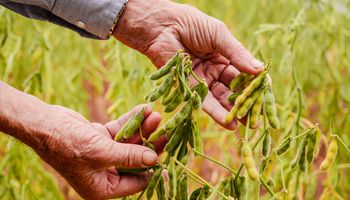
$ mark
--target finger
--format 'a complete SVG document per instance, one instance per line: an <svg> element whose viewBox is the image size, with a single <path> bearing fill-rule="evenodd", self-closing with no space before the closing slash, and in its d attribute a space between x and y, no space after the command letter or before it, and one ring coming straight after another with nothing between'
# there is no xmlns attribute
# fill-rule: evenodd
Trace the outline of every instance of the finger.
<svg viewBox="0 0 350 200"><path fill-rule="evenodd" d="M158 127L162 119L161 114L157 112L152 112L143 122L141 126L141 131L143 135L143 137L147 139ZM139 131L137 131L134 136L133 136L128 140L123 141L123 143L141 144L142 142L142 140Z"/></svg>
<svg viewBox="0 0 350 200"><path fill-rule="evenodd" d="M116 143L118 142L111 141L109 145L110 146L108 156L105 156L104 159L105 164L109 166L115 166L118 168L143 168L150 167L156 164L158 160L158 157L156 153L152 150L146 147L140 145L130 144Z"/></svg>
<svg viewBox="0 0 350 200"><path fill-rule="evenodd" d="M205 112L209 115L218 123L225 128L230 130L234 130L237 126L237 123L234 119L231 123L227 124L224 123L224 118L228 113L228 112L215 98L212 94L213 93L209 92L203 103L203 108Z"/></svg>
<svg viewBox="0 0 350 200"><path fill-rule="evenodd" d="M228 97L232 94L232 91L225 85L222 83L218 82L210 88L210 90L212 93L213 97L217 99L218 102L227 110L231 110L233 106L233 104L228 101Z"/></svg>
<svg viewBox="0 0 350 200"><path fill-rule="evenodd" d="M162 153L163 152L166 145L168 141L167 137L165 136L166 135L162 136L154 142L152 143L154 147L156 152L158 155Z"/></svg>
<svg viewBox="0 0 350 200"><path fill-rule="evenodd" d="M107 189L108 193L108 199L112 198L116 198L128 196L139 192L145 190L149 182L149 175L146 173L144 173L132 175L127 174L120 176L110 173L108 173L108 177L107 178L109 182Z"/></svg>
<svg viewBox="0 0 350 200"><path fill-rule="evenodd" d="M123 115L116 120L111 121L106 124L105 125L109 132L113 139L122 127L132 116L140 111L144 108L146 108L145 112L144 113L144 118L147 118L152 112L152 110L150 106L146 104L142 104L135 107L130 111L127 113Z"/></svg>
<svg viewBox="0 0 350 200"><path fill-rule="evenodd" d="M221 73L220 78L219 76L219 81L226 85L228 88L230 84L230 83L235 77L239 75L240 72L233 66L232 65L228 65Z"/></svg>
<svg viewBox="0 0 350 200"><path fill-rule="evenodd" d="M264 66L261 62L254 58L250 52L233 36L225 24L221 22L216 22L216 32L214 35L214 45L216 51L225 57L240 71L252 74L256 74L263 70Z"/></svg>

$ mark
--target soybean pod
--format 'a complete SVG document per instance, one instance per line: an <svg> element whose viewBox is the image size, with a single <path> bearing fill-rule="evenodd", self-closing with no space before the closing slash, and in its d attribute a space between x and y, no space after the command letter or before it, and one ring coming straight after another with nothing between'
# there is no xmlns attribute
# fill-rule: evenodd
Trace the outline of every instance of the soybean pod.
<svg viewBox="0 0 350 200"><path fill-rule="evenodd" d="M158 168L153 175L148 185L147 190L146 196L148 200L150 200L152 197L154 193L154 189L155 189L162 175L162 168Z"/></svg>
<svg viewBox="0 0 350 200"><path fill-rule="evenodd" d="M187 118L190 113L192 109L192 101L188 101L181 110L180 112L179 112L172 118L167 122L165 126L165 130L171 130L177 126L183 121Z"/></svg>
<svg viewBox="0 0 350 200"><path fill-rule="evenodd" d="M120 141L123 139L128 139L133 136L137 129L139 129L144 119L144 113L146 109L147 108L142 108L142 109L131 117L122 127L115 138L115 141Z"/></svg>
<svg viewBox="0 0 350 200"><path fill-rule="evenodd" d="M327 170L335 160L337 154L338 148L337 140L335 136L332 136L327 153L325 158L321 164L320 166L320 170Z"/></svg>
<svg viewBox="0 0 350 200"><path fill-rule="evenodd" d="M296 154L293 160L292 160L290 165L293 170L297 165L298 164L300 159L305 159L305 155L304 158L301 158L302 155L301 155L303 151L307 146L308 141L309 137L309 132L313 129L310 129L307 133L303 140L302 140L301 144L298 149Z"/></svg>
<svg viewBox="0 0 350 200"><path fill-rule="evenodd" d="M275 99L272 90L271 85L269 85L265 92L265 105L264 107L267 117L272 128L277 129L279 129L280 125L279 118L278 120L277 113L275 103Z"/></svg>
<svg viewBox="0 0 350 200"><path fill-rule="evenodd" d="M255 128L257 127L259 122L259 118L261 114L261 111L263 103L263 96L261 93L255 102L251 110L250 127L251 128Z"/></svg>
<svg viewBox="0 0 350 200"><path fill-rule="evenodd" d="M248 141L244 141L243 143L242 150L243 162L246 167L249 177L253 180L257 181L259 178L259 174L256 168L255 162L253 158L253 155L252 150L250 146Z"/></svg>
<svg viewBox="0 0 350 200"><path fill-rule="evenodd" d="M181 124L181 125L177 127L174 133L171 137L172 138L168 138L169 140L169 141L165 147L164 150L168 152L169 154L173 154L173 153L181 142L181 141L183 134L185 126L185 124Z"/></svg>
<svg viewBox="0 0 350 200"><path fill-rule="evenodd" d="M238 86L248 77L248 74L244 73L241 73L231 81L229 86L231 90L231 91L235 91L235 90L237 87Z"/></svg>
<svg viewBox="0 0 350 200"><path fill-rule="evenodd" d="M232 94L228 97L228 101L233 104L235 103L235 101L240 94L241 96L242 91L238 91L240 92L236 92Z"/></svg>
<svg viewBox="0 0 350 200"><path fill-rule="evenodd" d="M165 189L165 180L163 176L161 176L159 182L157 186L157 199L160 200L166 200Z"/></svg>
<svg viewBox="0 0 350 200"><path fill-rule="evenodd" d="M179 88L177 87L173 90L170 91L172 92L167 95L164 95L164 99L163 97L161 104L164 106L166 106L172 102L178 94L179 92Z"/></svg>
<svg viewBox="0 0 350 200"><path fill-rule="evenodd" d="M262 174L263 179L268 181L269 179L270 181L271 175L271 174L275 165L276 158L276 154L274 152L267 160L266 165L263 171L263 176Z"/></svg>
<svg viewBox="0 0 350 200"><path fill-rule="evenodd" d="M266 132L263 142L262 147L262 155L264 156L268 156L270 154L271 150L271 139L272 141L271 136L270 129L268 128L267 127Z"/></svg>
<svg viewBox="0 0 350 200"><path fill-rule="evenodd" d="M172 72L171 74L169 74L165 81L162 84L158 89L154 91L150 94L146 96L146 99L151 102L153 102L157 100L166 93L166 92L169 88L173 87L176 82L176 79L175 81L174 77Z"/></svg>
<svg viewBox="0 0 350 200"><path fill-rule="evenodd" d="M169 199L174 199L176 196L177 180L176 180L177 178L175 162L172 160L171 160L169 165L168 168L169 184Z"/></svg>
<svg viewBox="0 0 350 200"><path fill-rule="evenodd" d="M292 139L292 137L288 137L276 150L277 155L281 155L288 151L291 145Z"/></svg>
<svg viewBox="0 0 350 200"><path fill-rule="evenodd" d="M248 97L238 110L236 115L238 119L242 119L243 117L247 115L247 114L250 110L258 98L260 96L263 89L263 87L262 87L255 90L250 97Z"/></svg>
<svg viewBox="0 0 350 200"><path fill-rule="evenodd" d="M152 80L157 80L168 74L171 70L171 69L177 65L177 63L183 59L182 51L180 49L180 51L176 53L176 55L169 60L167 64L157 71L151 74L149 77Z"/></svg>
<svg viewBox="0 0 350 200"><path fill-rule="evenodd" d="M317 147L317 130L315 129L311 135L309 139L307 150L307 151L306 155L308 163L310 163L311 164L314 158L315 147L316 149Z"/></svg>
<svg viewBox="0 0 350 200"><path fill-rule="evenodd" d="M176 93L176 95L172 102L166 106L165 111L165 112L169 113L173 111L183 102L184 98L183 93L180 93L182 92L178 89Z"/></svg>

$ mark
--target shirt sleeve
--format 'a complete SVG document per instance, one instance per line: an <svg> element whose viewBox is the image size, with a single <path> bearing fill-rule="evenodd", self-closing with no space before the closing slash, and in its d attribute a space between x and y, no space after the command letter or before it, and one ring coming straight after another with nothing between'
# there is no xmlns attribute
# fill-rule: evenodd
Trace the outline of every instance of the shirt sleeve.
<svg viewBox="0 0 350 200"><path fill-rule="evenodd" d="M128 0L0 0L0 4L18 13L27 17L51 22L73 30L85 37L100 39L107 39L110 37L111 31Z"/></svg>

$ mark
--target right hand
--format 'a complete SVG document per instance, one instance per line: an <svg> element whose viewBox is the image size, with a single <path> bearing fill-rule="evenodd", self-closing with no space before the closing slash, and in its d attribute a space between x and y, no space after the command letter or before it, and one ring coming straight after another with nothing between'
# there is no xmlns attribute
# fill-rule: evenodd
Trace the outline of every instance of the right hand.
<svg viewBox="0 0 350 200"><path fill-rule="evenodd" d="M263 64L254 58L248 51L231 33L225 24L219 20L209 16L189 5L175 3L167 0L130 0L125 11L121 17L114 32L116 38L130 47L139 51L151 59L152 62L159 68L165 64L179 49L183 49L190 54L193 60L193 67L196 74L207 82L210 91L203 104L204 111L208 113L216 122L228 129L235 129L237 125L236 120L226 125L223 120L232 106L226 98L231 94L229 87L229 83L240 71L253 74L259 73L263 68Z"/></svg>

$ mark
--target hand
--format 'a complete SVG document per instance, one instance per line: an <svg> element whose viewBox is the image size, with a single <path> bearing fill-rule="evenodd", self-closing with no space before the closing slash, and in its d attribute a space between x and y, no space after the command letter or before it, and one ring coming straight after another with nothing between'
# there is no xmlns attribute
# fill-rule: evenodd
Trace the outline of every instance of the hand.
<svg viewBox="0 0 350 200"><path fill-rule="evenodd" d="M124 144L115 142L113 139L122 126L132 115L146 106L145 119L141 128L145 137L148 137L158 126L161 120L160 114L151 111L150 107L146 105L140 105L121 117L117 120L109 122L105 126L97 123L90 123L78 113L63 107L55 106L51 106L50 111L56 116L55 125L57 127L52 129L52 135L45 151L37 151L42 158L60 173L81 196L86 199L103 199L121 197L133 194L145 189L149 181L149 177L147 173L143 173L135 175L120 175L114 167L125 168L143 168L152 166L157 163L157 154L148 148L138 145L141 141L137 134L128 141L135 144ZM161 151L165 144L166 139L161 139L155 144L156 150Z"/></svg>
<svg viewBox="0 0 350 200"><path fill-rule="evenodd" d="M263 64L254 58L230 32L224 23L203 13L197 9L187 5L179 4L166 0L150 0L146 1L138 0L130 0L115 30L114 35L118 40L148 56L157 67L161 67L176 53L178 49L183 49L192 56L194 71L202 78L206 81L210 88L210 92L206 98L203 105L204 109L216 122L229 129L235 129L237 125L236 120L229 124L224 124L223 120L232 106L228 101L227 98L231 93L228 87L230 80L234 78L240 71L253 74L256 74L263 69Z"/></svg>
<svg viewBox="0 0 350 200"><path fill-rule="evenodd" d="M122 141L130 144L117 143L113 139L127 120L135 113L146 107L141 128L143 136L147 138L156 130L161 120L160 114L152 111L149 105L141 105L136 107L129 112L118 119L110 122L105 125L95 123L91 123L78 113L72 110L59 106L48 105L34 96L23 93L0 81L0 105L2 106L0 110L0 131L10 135L31 147L40 156L49 164L60 173L81 196L86 199L103 199L121 197L136 193L144 189L148 184L148 176L146 173L134 174L119 174L116 169L143 168L147 168L156 164L158 158L156 153L149 148L136 144L141 144L140 133L136 133L132 138L127 141ZM162 152L167 140L164 135L152 144L157 152Z"/></svg>

